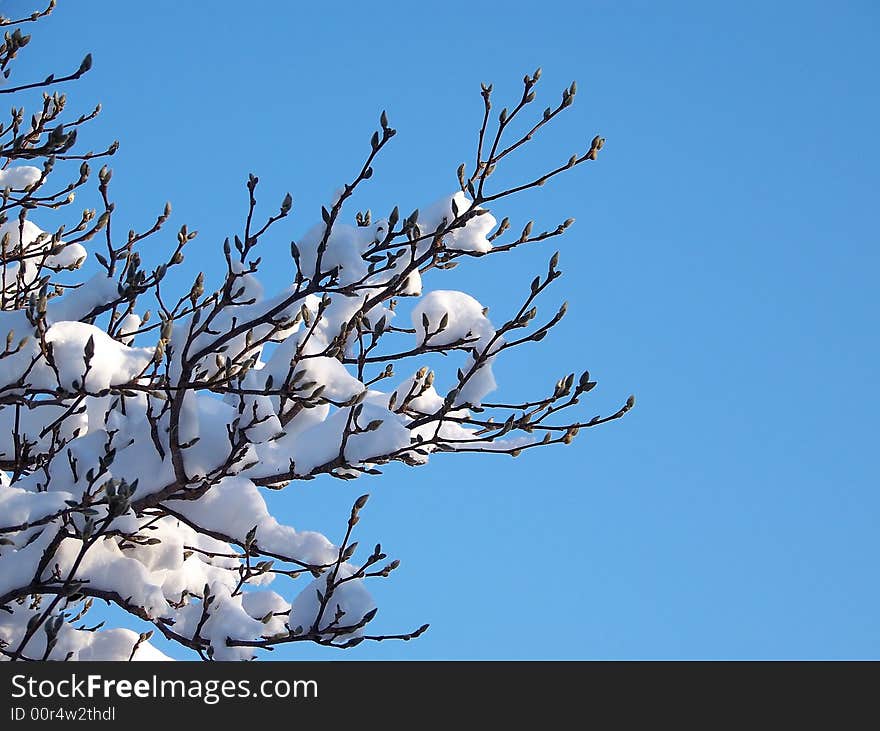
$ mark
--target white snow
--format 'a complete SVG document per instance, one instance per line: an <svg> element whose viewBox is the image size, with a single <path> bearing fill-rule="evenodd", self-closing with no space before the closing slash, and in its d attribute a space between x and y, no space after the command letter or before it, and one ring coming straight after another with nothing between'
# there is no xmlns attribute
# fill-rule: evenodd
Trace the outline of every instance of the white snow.
<svg viewBox="0 0 880 731"><path fill-rule="evenodd" d="M260 549L294 558L309 564L325 564L335 559L336 552L331 543L321 534L310 531L296 531L293 527L281 525L268 511L265 501L256 486L249 480L239 476L225 477L198 501L169 501L169 507L209 531L217 532L243 542L250 528L257 527L256 542Z"/></svg>
<svg viewBox="0 0 880 731"><path fill-rule="evenodd" d="M471 218L464 227L453 229L445 238L446 247L454 250L485 253L492 249L487 237L496 226L497 222L491 214L486 213ZM454 218L453 204L456 206L460 215L471 209L473 203L461 190L452 195L442 198L420 214L419 223L422 233L433 232L445 219L449 224ZM482 210L478 207L474 210Z"/></svg>
<svg viewBox="0 0 880 731"><path fill-rule="evenodd" d="M153 348L131 348L120 343L96 326L78 322L60 322L51 326L46 335L46 341L52 343L59 373L59 384L68 389L75 389L74 381L94 393L114 385L126 384L142 373L151 360L153 353ZM94 346L94 355L90 362L90 367L84 381L85 366L84 353L90 339Z"/></svg>
<svg viewBox="0 0 880 731"><path fill-rule="evenodd" d="M15 190L22 190L35 183L41 178L41 170L32 166L19 166L17 167L11 167L4 170L0 170L0 190L8 188Z"/></svg>
<svg viewBox="0 0 880 731"><path fill-rule="evenodd" d="M342 627L356 625L364 615L375 607L372 597L365 588L361 579L353 579L338 586L332 595L318 625L318 630L327 630L335 618L337 606L343 611L344 615L337 626ZM318 591L326 594L328 578L332 575L328 571L325 575L312 581L295 599L292 605L288 623L292 630L301 627L308 632L317 618L320 610ZM342 563L339 568L337 578L347 578L355 572L355 568L350 564ZM363 634L362 629L340 635L344 640Z"/></svg>
<svg viewBox="0 0 880 731"><path fill-rule="evenodd" d="M0 487L0 528L17 526L26 523L34 523L54 514L65 508L65 501L75 499L72 494L64 492L51 492L35 493L12 486Z"/></svg>
<svg viewBox="0 0 880 731"><path fill-rule="evenodd" d="M424 295L412 309L412 321L416 331L417 345L423 345L426 335L422 317L427 317L429 329L428 344L434 346L448 345L462 339L468 340L473 345L487 343L495 332L490 322L483 313L483 306L474 298L464 292L445 290L435 290ZM447 321L442 331L438 332L445 316Z"/></svg>

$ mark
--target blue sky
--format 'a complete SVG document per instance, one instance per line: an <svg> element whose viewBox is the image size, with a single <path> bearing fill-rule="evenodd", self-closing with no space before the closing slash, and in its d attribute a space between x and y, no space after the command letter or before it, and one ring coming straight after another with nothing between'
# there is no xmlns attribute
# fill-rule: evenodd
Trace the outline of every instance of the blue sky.
<svg viewBox="0 0 880 731"><path fill-rule="evenodd" d="M313 223L333 190L356 170L382 108L400 132L357 205L379 211L424 205L455 188L455 167L472 154L480 113L479 82L492 80L500 97L516 95L523 74L543 66L539 97L549 105L574 78L579 84L578 100L563 120L504 173L512 180L582 152L597 131L608 139L599 161L497 212L551 226L571 215L578 221L560 247L563 276L553 296L569 300L569 316L550 338L499 368L502 395L533 394L569 371L587 367L600 382L584 413L608 412L634 391L639 405L624 421L584 434L573 446L510 458L445 457L420 470L392 469L376 482L317 481L293 487L277 508L289 522L338 536L350 501L366 490L373 495L360 527L363 541L378 540L404 563L392 579L377 586L380 628L393 632L431 621L432 629L418 642L360 646L350 658L873 658L880 657L877 459L877 278L878 102L876 90L878 8L875 3L652 3L644 2L440 3L287 3L63 2L34 37L45 73L75 67L86 50L94 52L95 70L70 92L75 110L102 100L105 112L85 136L95 148L116 136L123 144L113 164L118 227L143 226L171 199L176 219L201 231L184 285L199 268L220 272L219 241L242 228L247 172L259 174L267 206L292 191L295 217L264 252L267 284L282 287L290 277L286 244ZM428 287L466 289L499 314L512 306L554 249L544 248L472 263ZM286 659L342 657L316 648L295 647L275 654ZM31 4L2 2L7 16Z"/></svg>

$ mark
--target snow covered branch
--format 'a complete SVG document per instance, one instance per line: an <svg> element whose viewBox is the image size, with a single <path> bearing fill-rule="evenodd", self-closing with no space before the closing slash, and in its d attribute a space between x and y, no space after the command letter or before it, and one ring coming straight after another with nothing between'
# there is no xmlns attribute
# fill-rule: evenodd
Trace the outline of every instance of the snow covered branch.
<svg viewBox="0 0 880 731"><path fill-rule="evenodd" d="M567 415L596 385L588 373L568 374L542 393L512 401L487 401L496 386L492 367L511 350L540 342L565 315L565 304L540 317L539 301L560 275L557 253L523 291L520 306L496 320L472 295L432 285L461 260L488 257L562 235L573 219L537 233L530 220L516 236L507 217L499 222L487 209L598 157L604 138L533 179L492 187L499 165L552 123L575 99L574 83L520 135L511 135L511 123L530 109L541 70L524 78L521 99L491 122L492 86L482 86L483 116L473 167L460 165L456 192L403 217L396 206L386 217L347 209L395 133L384 113L352 178L321 212L321 221L290 245L290 285L281 292L267 293L259 280L262 241L277 236L294 203L289 193L269 215L258 204L259 179L252 174L246 183L247 211L242 230L224 241L222 277L198 272L188 292L169 292L167 272L182 265L196 233L183 225L162 265L145 268L138 247L168 224L170 205L141 231L116 232L109 167L97 171L97 205L66 221L76 197L95 178L90 162L115 153L117 142L98 152L77 152L77 129L97 116L101 108L65 122L66 95L52 90L89 72L88 55L74 72L0 88L0 93L42 97L31 115L18 106L0 127L0 336L7 335L0 363L0 655L9 660L163 658L150 641L154 631L207 659L248 659L279 644L304 641L346 649L366 640L413 639L428 627L391 635L369 633L377 610L365 585L397 568L379 545L365 552L354 538L367 495L355 501L338 545L319 533L280 524L270 512L263 492L324 475L346 480L376 476L389 461L424 466L434 452L475 452L516 455L537 446L571 442L579 431L620 418L633 406L632 396L613 414L586 419ZM96 599L125 610L144 631L89 626L85 618ZM17 28L0 44L0 71L6 80L30 38ZM438 354L458 356L458 370L431 370L424 362ZM4 26L37 20L52 10L44 10ZM44 231L35 221L61 221L53 231Z"/></svg>

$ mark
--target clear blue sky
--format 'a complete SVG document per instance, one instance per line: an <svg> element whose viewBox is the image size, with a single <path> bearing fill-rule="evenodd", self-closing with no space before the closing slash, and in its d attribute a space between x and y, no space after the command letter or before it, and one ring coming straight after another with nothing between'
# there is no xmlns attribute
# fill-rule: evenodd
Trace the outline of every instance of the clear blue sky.
<svg viewBox="0 0 880 731"><path fill-rule="evenodd" d="M100 99L106 111L87 136L96 146L117 136L123 143L113 167L119 226L143 225L171 199L176 221L201 230L190 271L220 271L219 241L242 228L247 172L259 173L267 206L292 191L295 217L278 240L266 281L280 287L288 280L287 243L312 224L335 187L352 175L383 107L399 133L359 205L379 211L414 208L454 189L454 168L471 155L480 111L479 82L492 80L500 94L516 94L523 74L544 66L540 92L549 104L572 79L579 80L578 100L562 123L510 170L519 175L582 150L597 131L608 139L599 161L499 212L549 225L572 215L579 220L563 244L557 298L569 300L569 318L535 350L500 368L501 394L533 393L571 370L588 367L600 383L585 413L609 411L634 391L639 405L624 421L584 435L572 447L512 458L436 458L423 470L394 469L374 482L317 481L292 488L280 512L294 524L338 535L349 502L366 490L374 495L360 527L363 540L378 539L404 563L393 579L376 587L381 609L376 625L391 631L433 623L419 642L358 647L350 658L875 658L880 656L877 420L878 129L878 4L871 2L712 3L586 2L301 3L63 2L33 42L45 59L44 73L76 66L85 50L94 52L95 69L70 95L77 110ZM476 263L428 286L467 289L495 312L505 312L553 250L548 248ZM298 647L275 656L337 658L340 654ZM6 15L31 3L3 2Z"/></svg>

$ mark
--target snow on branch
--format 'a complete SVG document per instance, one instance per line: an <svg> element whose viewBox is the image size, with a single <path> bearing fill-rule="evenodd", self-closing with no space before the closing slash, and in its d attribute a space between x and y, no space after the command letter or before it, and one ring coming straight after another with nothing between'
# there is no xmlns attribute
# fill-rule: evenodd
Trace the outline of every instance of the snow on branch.
<svg viewBox="0 0 880 731"><path fill-rule="evenodd" d="M365 640L413 639L428 627L386 635L369 628L378 611L366 586L397 568L380 545L365 549L354 539L367 494L355 502L336 543L317 532L280 523L267 507L266 491L322 476L348 480L376 476L389 461L420 467L436 452L518 453L538 446L571 442L578 432L619 418L634 405L632 397L614 413L585 419L568 414L596 385L588 373L570 374L523 400L492 402L495 364L511 350L540 342L565 314L565 305L542 312L545 292L559 278L558 255L523 289L517 306L496 317L470 294L438 286L445 272L468 259L484 259L564 234L573 219L539 232L529 220L517 235L508 217L498 221L488 208L597 158L605 140L596 135L589 147L532 179L494 186L500 164L550 124L575 98L575 84L517 135L511 126L534 102L540 70L524 78L520 101L492 120L492 86L482 86L483 114L473 164L459 166L457 190L426 207L379 216L347 206L372 177L377 160L395 134L384 112L352 177L321 211L320 221L290 246L290 258L271 265L289 268L289 286L272 294L260 282L262 242L278 236L294 204L289 194L268 215L258 203L259 179L251 174L246 184L247 213L241 230L224 241L221 277L198 273L182 293L167 288L168 271L181 266L196 232L182 226L162 265L145 268L138 247L168 224L169 204L149 225L120 236L110 192L112 170L91 165L116 151L117 142L98 152L77 152L76 131L100 112L100 108L66 121L67 97L56 88L89 72L91 56L70 72L12 86L7 80L30 38L18 29L6 32L0 51L3 95L38 89L42 100L31 113L15 105L7 122L0 123L0 610L0 655L9 660L76 659L154 659L165 657L150 641L156 631L207 660L248 659L281 643L306 642L347 649ZM95 600L116 605L142 632L90 624L87 616ZM70 217L76 195L97 177L97 206ZM452 355L449 369L431 370L437 354ZM3 26L37 20L53 10L48 8ZM54 231L39 227L68 216Z"/></svg>

